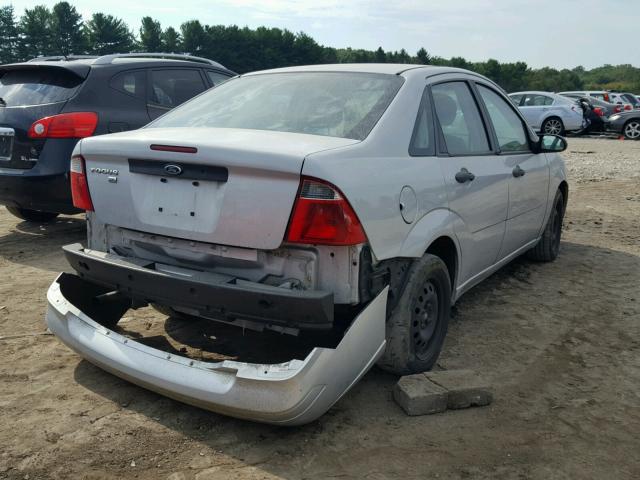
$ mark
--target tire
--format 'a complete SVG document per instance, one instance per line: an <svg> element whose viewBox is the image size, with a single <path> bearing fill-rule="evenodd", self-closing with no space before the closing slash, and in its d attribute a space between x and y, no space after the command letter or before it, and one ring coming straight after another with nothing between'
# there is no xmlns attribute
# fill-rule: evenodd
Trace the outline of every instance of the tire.
<svg viewBox="0 0 640 480"><path fill-rule="evenodd" d="M562 192L558 190L554 198L553 209L550 215L541 238L537 245L527 252L527 257L533 261L544 262L550 262L555 260L558 254L559 250L562 229L562 225L564 214L564 200Z"/></svg>
<svg viewBox="0 0 640 480"><path fill-rule="evenodd" d="M640 140L640 119L632 119L625 124L623 128L623 134L625 139L634 140Z"/></svg>
<svg viewBox="0 0 640 480"><path fill-rule="evenodd" d="M33 222L49 222L55 219L59 214L52 212L47 212L35 210L20 208L21 207L6 206L6 209L13 215L23 220Z"/></svg>
<svg viewBox="0 0 640 480"><path fill-rule="evenodd" d="M447 267L439 257L430 254L426 254L411 265L399 298L392 311L387 313L386 330L386 350L378 361L378 366L385 371L399 375L415 374L429 370L435 365L442 348L448 327L451 305L451 283Z"/></svg>
<svg viewBox="0 0 640 480"><path fill-rule="evenodd" d="M556 135L564 135L565 132L564 125L561 119L557 117L550 117L544 121L541 127L541 131L543 134Z"/></svg>

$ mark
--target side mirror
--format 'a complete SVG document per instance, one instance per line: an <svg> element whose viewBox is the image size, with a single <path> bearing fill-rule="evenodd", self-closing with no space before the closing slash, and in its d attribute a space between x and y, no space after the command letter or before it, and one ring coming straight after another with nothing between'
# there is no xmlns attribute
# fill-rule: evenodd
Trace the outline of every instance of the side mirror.
<svg viewBox="0 0 640 480"><path fill-rule="evenodd" d="M540 137L538 144L538 153L545 152L561 152L565 151L568 145L566 139L560 136L556 135L549 135L545 134Z"/></svg>

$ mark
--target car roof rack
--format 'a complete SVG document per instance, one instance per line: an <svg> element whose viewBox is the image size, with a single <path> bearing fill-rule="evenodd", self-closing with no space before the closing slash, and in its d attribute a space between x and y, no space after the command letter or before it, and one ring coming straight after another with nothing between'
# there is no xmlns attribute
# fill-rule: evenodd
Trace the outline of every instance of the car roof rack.
<svg viewBox="0 0 640 480"><path fill-rule="evenodd" d="M160 59L177 60L197 62L206 64L221 68L226 68L219 63L212 60L201 57L194 56L186 54L166 53L121 53L119 54L111 54L98 57L94 63L96 65L104 65L113 63L114 60L122 58L143 58Z"/></svg>
<svg viewBox="0 0 640 480"><path fill-rule="evenodd" d="M50 61L69 61L87 59L95 59L99 57L92 55L74 55L70 54L72 55L44 56L36 57L31 59L27 61L27 63L31 62Z"/></svg>

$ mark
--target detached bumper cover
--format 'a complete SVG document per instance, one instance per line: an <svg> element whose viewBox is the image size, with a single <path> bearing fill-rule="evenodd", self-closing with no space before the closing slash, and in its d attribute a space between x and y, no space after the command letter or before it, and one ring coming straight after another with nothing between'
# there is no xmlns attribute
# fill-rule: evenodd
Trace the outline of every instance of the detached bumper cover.
<svg viewBox="0 0 640 480"><path fill-rule="evenodd" d="M305 359L270 365L226 361L214 363L198 361L174 355L143 345L106 328L83 313L65 297L65 273L49 287L47 321L49 329L64 343L89 361L118 376L144 387L180 401L223 414L249 420L281 425L298 425L310 422L321 416L367 372L385 349L385 328L387 287L357 316L336 349L314 348Z"/></svg>

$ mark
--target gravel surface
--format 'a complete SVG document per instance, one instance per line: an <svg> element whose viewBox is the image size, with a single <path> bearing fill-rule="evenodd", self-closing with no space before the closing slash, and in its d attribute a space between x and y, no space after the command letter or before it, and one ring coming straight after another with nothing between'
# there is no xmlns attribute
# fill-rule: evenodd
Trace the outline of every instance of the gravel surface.
<svg viewBox="0 0 640 480"><path fill-rule="evenodd" d="M409 418L392 400L392 389L398 378L374 369L320 420L300 428L283 429L231 419L181 404L123 381L82 360L45 331L46 290L59 271L68 269L59 247L85 239L85 226L81 217L63 217L54 224L40 226L20 222L0 208L0 348L4 356L0 368L0 479L113 479L128 478L180 480L211 479L441 478L526 479L640 479L640 177L640 142L593 139L570 139L566 156L570 174L570 196L559 259L549 265L516 260L465 295L456 306L438 369L471 369L493 386L495 399L491 406ZM189 356L206 356L211 346L202 340L206 326L196 325L191 339L183 321L167 319L147 308L126 315L121 331L169 350L184 348Z"/></svg>

